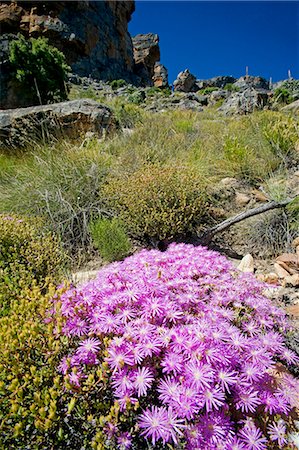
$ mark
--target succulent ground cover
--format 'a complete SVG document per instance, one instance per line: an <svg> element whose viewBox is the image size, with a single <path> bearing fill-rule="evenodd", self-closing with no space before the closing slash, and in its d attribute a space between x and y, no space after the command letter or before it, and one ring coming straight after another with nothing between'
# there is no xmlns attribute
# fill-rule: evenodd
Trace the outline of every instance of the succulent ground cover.
<svg viewBox="0 0 299 450"><path fill-rule="evenodd" d="M123 449L152 448L246 450L283 449L297 448L288 442L288 436L294 429L299 396L298 381L288 372L288 365L298 364L298 357L284 345L284 336L292 331L284 312L263 295L264 286L251 275L237 272L226 258L205 248L182 244L172 244L165 253L145 250L118 263L114 263L102 269L95 280L77 288L71 288L54 301L54 307L49 313L53 319L59 310L60 320L55 333L70 342L70 353L61 360L59 370L65 377L67 389L74 394L74 401L69 410L73 409L78 398L92 389L95 397L101 406L96 415L88 418L96 426L91 448Z"/></svg>

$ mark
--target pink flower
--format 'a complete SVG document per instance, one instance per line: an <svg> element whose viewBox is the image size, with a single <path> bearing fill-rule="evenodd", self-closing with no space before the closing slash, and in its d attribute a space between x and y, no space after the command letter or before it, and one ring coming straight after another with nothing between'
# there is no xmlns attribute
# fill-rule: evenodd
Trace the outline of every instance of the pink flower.
<svg viewBox="0 0 299 450"><path fill-rule="evenodd" d="M153 381L154 381L154 378L151 371L147 368L146 367L142 367L137 369L136 378L135 377L134 387L137 389L138 393L138 397L145 395L146 395L147 391L151 386Z"/></svg>
<svg viewBox="0 0 299 450"><path fill-rule="evenodd" d="M277 441L278 445L282 447L287 443L286 434L286 427L285 422L281 419L276 423L272 424L268 426L268 432L272 441Z"/></svg>
<svg viewBox="0 0 299 450"><path fill-rule="evenodd" d="M260 430L252 423L254 422L249 422L249 423L245 425L243 429L240 432L240 437L241 441L245 443L246 447L246 449L251 450L266 450L267 446L266 447L267 440L262 434Z"/></svg>
<svg viewBox="0 0 299 450"><path fill-rule="evenodd" d="M166 408L162 407L153 406L146 410L140 415L138 423L139 427L142 429L141 434L147 438L151 439L152 444L155 445L158 440L162 438L163 444L168 442L170 437L169 430L169 421L167 412Z"/></svg>

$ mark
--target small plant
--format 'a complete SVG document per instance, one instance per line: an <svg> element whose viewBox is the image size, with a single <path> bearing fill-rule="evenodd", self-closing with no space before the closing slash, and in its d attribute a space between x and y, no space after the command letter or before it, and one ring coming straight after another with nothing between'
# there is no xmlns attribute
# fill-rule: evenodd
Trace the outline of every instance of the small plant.
<svg viewBox="0 0 299 450"><path fill-rule="evenodd" d="M162 239L169 238L193 230L208 216L206 188L205 181L193 170L186 166L174 167L170 166L148 165L125 178L111 178L103 188L102 194L103 198L107 198L108 204L123 221L130 235L137 238Z"/></svg>
<svg viewBox="0 0 299 450"><path fill-rule="evenodd" d="M116 90L127 85L127 82L126 81L122 79L117 79L119 80L114 80L110 82L110 85L113 90Z"/></svg>
<svg viewBox="0 0 299 450"><path fill-rule="evenodd" d="M280 88L275 89L274 94L274 98L276 102L284 104L288 104L292 102L293 100L292 94L291 93L288 89L283 87L278 87Z"/></svg>
<svg viewBox="0 0 299 450"><path fill-rule="evenodd" d="M125 103L121 102L116 104L112 106L117 120L121 127L126 128L132 128L139 123L142 123L144 117L142 109L136 105L132 103Z"/></svg>
<svg viewBox="0 0 299 450"><path fill-rule="evenodd" d="M106 219L99 219L91 222L90 227L93 244L98 250L103 259L109 262L121 259L128 255L131 250L131 245L123 225L118 218Z"/></svg>
<svg viewBox="0 0 299 450"><path fill-rule="evenodd" d="M140 91L136 90L136 91L130 94L127 99L129 100L127 101L136 105L139 105L144 102L145 98L145 95L143 91Z"/></svg>
<svg viewBox="0 0 299 450"><path fill-rule="evenodd" d="M223 89L228 91L229 92L239 92L240 88L233 83L227 83L224 87Z"/></svg>
<svg viewBox="0 0 299 450"><path fill-rule="evenodd" d="M199 93L201 95L208 95L215 91L219 90L219 88L217 87L208 87L201 89L196 93Z"/></svg>
<svg viewBox="0 0 299 450"><path fill-rule="evenodd" d="M67 75L70 69L66 63L64 55L56 48L48 44L48 40L44 37L25 39L24 35L19 35L18 39L12 41L10 45L10 50L9 59L13 69L15 77L26 89L31 91L36 103L46 104L67 99L67 89L66 87Z"/></svg>

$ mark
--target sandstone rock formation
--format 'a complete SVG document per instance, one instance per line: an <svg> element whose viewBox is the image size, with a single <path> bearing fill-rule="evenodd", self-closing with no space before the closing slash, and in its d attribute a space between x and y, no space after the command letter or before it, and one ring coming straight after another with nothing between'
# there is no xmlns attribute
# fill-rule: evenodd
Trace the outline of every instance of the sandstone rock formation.
<svg viewBox="0 0 299 450"><path fill-rule="evenodd" d="M67 102L63 102L50 105L35 106L26 108L12 109L0 112L0 148L12 147L16 146L19 147L28 145L33 141L47 141L53 138L67 137L71 140L75 140L88 134L100 137L104 134L112 132L115 128L115 121L111 110L95 101L87 99L81 99Z"/></svg>
<svg viewBox="0 0 299 450"><path fill-rule="evenodd" d="M198 89L196 85L196 77L190 73L191 72L187 69L178 74L177 78L174 82L173 84L174 86L174 90L180 92L193 92L198 90Z"/></svg>
<svg viewBox="0 0 299 450"><path fill-rule="evenodd" d="M152 79L154 75L154 69L155 65L160 59L159 38L157 34L148 33L150 34L139 34L132 38L134 53L135 69L135 73L142 79L143 83L147 85L153 83Z"/></svg>
<svg viewBox="0 0 299 450"><path fill-rule="evenodd" d="M135 8L134 1L95 1L90 0L86 1L57 1L51 2L29 1L12 3L8 1L2 2L0 8L0 25L2 33L14 33L21 32L28 37L45 36L66 55L67 62L71 65L75 73L84 76L90 75L104 79L129 78L132 74L134 65L132 44L128 29L128 23Z"/></svg>
<svg viewBox="0 0 299 450"><path fill-rule="evenodd" d="M135 81L133 50L131 38L128 32L128 23L135 8L135 2L130 0L126 1L112 1L108 0L100 1L83 1L56 1L50 2L28 1L13 3L9 1L0 2L0 27L2 34L0 38L0 51L1 55L0 80L1 85L0 108L7 108L32 105L32 101L24 96L19 95L18 87L12 79L8 56L8 42L16 37L19 32L28 37L34 37L43 36L49 39L50 43L58 48L65 54L67 62L77 75L109 80L122 78L128 81ZM20 103L16 105L12 98L19 99Z"/></svg>
<svg viewBox="0 0 299 450"><path fill-rule="evenodd" d="M154 66L154 73L152 79L155 87L164 88L164 87L168 87L168 72L165 66L162 64L158 62L156 62Z"/></svg>

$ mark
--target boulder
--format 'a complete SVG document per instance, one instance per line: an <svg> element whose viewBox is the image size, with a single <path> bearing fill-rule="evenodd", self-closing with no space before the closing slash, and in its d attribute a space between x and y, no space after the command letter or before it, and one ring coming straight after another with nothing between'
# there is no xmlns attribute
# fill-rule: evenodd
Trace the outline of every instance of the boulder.
<svg viewBox="0 0 299 450"><path fill-rule="evenodd" d="M246 90L239 92L235 92L230 95L224 102L218 110L221 111L226 115L235 114L247 114L252 112L255 110L261 110L268 105L269 101L269 91L259 89L259 90L252 88L247 88Z"/></svg>
<svg viewBox="0 0 299 450"><path fill-rule="evenodd" d="M148 85L152 85L153 83L152 79L154 75L154 71L155 65L160 59L159 38L157 34L150 33L146 34L139 34L132 38L133 47L134 51L135 72L142 80L144 84Z"/></svg>
<svg viewBox="0 0 299 450"><path fill-rule="evenodd" d="M83 137L88 133L89 136L101 137L105 134L112 132L115 128L115 121L111 110L95 101L87 99L70 101L58 103L54 104L7 110L0 112L0 148L24 147L35 141L49 141L54 138L57 139L66 137L71 140L76 140Z"/></svg>
<svg viewBox="0 0 299 450"><path fill-rule="evenodd" d="M258 77L252 76L243 76L238 79L234 84L235 87L241 90L245 90L249 88L262 89L269 90L269 81L262 77L256 76Z"/></svg>
<svg viewBox="0 0 299 450"><path fill-rule="evenodd" d="M155 87L164 88L169 86L168 81L168 72L166 68L162 63L156 62L154 66L154 73L152 79Z"/></svg>
<svg viewBox="0 0 299 450"><path fill-rule="evenodd" d="M196 77L190 73L191 72L187 69L178 74L177 78L174 82L173 84L174 86L174 90L180 92L196 92L198 89L196 85Z"/></svg>
<svg viewBox="0 0 299 450"><path fill-rule="evenodd" d="M209 79L203 80L197 80L196 83L198 89L204 89L208 87L212 87L223 88L228 84L232 84L236 82L237 81L235 77L229 76L218 76Z"/></svg>

